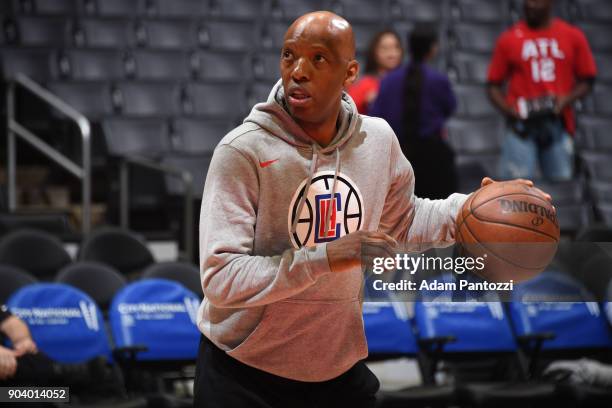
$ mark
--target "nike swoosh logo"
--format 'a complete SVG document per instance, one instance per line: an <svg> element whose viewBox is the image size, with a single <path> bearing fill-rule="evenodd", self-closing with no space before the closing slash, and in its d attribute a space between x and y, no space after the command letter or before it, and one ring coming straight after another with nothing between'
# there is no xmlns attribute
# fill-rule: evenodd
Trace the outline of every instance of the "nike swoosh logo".
<svg viewBox="0 0 612 408"><path fill-rule="evenodd" d="M274 163L278 161L280 159L275 159L266 161L262 162L259 162L261 168L264 168L269 166Z"/></svg>

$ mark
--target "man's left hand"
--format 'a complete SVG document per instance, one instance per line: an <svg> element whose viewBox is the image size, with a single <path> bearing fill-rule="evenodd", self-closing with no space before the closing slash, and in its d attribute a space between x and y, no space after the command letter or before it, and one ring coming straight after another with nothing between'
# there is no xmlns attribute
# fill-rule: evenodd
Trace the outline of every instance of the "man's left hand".
<svg viewBox="0 0 612 408"><path fill-rule="evenodd" d="M560 115L563 110L564 109L570 104L571 100L569 97L565 96L558 96L556 99L555 103L554 112L556 115Z"/></svg>
<svg viewBox="0 0 612 408"><path fill-rule="evenodd" d="M38 352L37 346L34 341L30 338L26 338L21 340L14 344L14 352L17 358L18 357L29 353L34 354Z"/></svg>

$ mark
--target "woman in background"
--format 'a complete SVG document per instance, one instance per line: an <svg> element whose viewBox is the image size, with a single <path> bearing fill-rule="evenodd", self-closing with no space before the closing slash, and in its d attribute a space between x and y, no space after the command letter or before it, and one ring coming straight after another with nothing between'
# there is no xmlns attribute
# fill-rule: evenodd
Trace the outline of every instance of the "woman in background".
<svg viewBox="0 0 612 408"><path fill-rule="evenodd" d="M417 25L409 37L409 43L411 60L408 64L389 73L381 82L378 96L370 110L369 115L384 118L390 124L397 136L404 154L412 164L417 182L415 186L415 194L420 197L434 199L445 198L457 190L457 179L454 161L454 154L446 139L445 123L456 109L456 100L448 77L430 67L428 63L435 58L438 48L436 29L427 25Z"/></svg>
<svg viewBox="0 0 612 408"><path fill-rule="evenodd" d="M403 51L400 39L397 33L391 30L385 30L376 34L370 43L366 57L365 74L347 90L353 99L360 114L368 114L368 110L378 93L380 79L388 72L396 68L401 64L403 56Z"/></svg>

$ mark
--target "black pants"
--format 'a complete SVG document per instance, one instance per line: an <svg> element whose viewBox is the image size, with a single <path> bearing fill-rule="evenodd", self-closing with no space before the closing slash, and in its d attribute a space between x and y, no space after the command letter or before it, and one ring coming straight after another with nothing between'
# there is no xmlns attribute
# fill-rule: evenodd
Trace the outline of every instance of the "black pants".
<svg viewBox="0 0 612 408"><path fill-rule="evenodd" d="M378 380L363 362L359 362L346 372L338 377L328 381L314 383L297 381L273 375L246 365L229 356L202 335L199 350L194 387L194 407L201 408L323 408L371 408L375 406L375 395L380 385Z"/></svg>

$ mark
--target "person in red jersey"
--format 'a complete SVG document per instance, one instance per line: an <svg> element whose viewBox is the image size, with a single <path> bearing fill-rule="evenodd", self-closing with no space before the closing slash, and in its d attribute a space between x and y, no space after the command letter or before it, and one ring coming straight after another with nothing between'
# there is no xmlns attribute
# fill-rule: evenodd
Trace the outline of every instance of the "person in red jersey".
<svg viewBox="0 0 612 408"><path fill-rule="evenodd" d="M573 142L571 137L576 127L572 103L590 93L596 74L596 67L588 42L580 29L552 15L553 0L524 0L524 19L502 34L497 41L488 73L488 94L492 102L507 119L509 128L503 144L499 170L501 178L534 177L539 163L543 176L552 181L571 179L573 171ZM502 89L507 81L507 94Z"/></svg>

